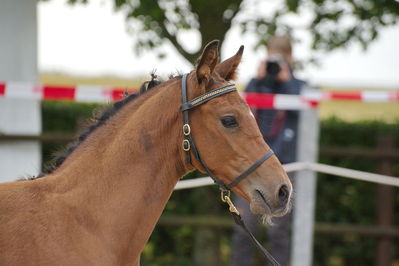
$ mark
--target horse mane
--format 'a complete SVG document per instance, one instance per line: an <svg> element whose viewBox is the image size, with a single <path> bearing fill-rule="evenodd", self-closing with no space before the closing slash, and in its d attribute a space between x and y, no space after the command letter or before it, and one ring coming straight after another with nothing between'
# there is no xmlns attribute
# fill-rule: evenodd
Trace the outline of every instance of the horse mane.
<svg viewBox="0 0 399 266"><path fill-rule="evenodd" d="M86 128L75 141L68 145L68 147L63 151L58 153L56 156L48 166L46 166L44 172L36 177L29 178L29 180L33 179L40 178L55 171L58 167L59 168L72 152L92 134L95 130L103 125L120 110L127 104L132 101L138 98L145 93L163 83L163 81L158 79L158 77L153 71L151 74L151 80L143 82L138 93L134 93L129 95L126 91L122 100L116 102L111 106L103 111L98 115L95 115L93 119L94 123ZM181 74L178 73L177 75L170 75L169 80L180 78Z"/></svg>

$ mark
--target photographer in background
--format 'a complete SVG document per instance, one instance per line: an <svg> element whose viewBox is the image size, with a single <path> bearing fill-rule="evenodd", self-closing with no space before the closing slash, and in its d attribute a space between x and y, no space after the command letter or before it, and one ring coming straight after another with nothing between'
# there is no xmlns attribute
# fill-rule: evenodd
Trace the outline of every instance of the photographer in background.
<svg viewBox="0 0 399 266"><path fill-rule="evenodd" d="M267 46L268 58L260 63L258 70L257 76L250 81L244 92L283 94L300 94L301 89L305 84L305 82L296 78L293 73L293 63L291 42L289 38L285 36L273 36L268 41ZM278 157L282 164L289 163L296 161L297 132L299 115L298 111L275 110L269 109L251 109L257 121L261 132L265 140ZM267 230L270 251L272 255L282 266L289 265L290 245L290 219L292 215L288 214L282 217L273 218L274 225L268 227ZM250 266L252 262L252 244L246 233L236 225L234 229L231 266ZM243 198L236 197L234 201L250 231L255 232L259 223L260 217L254 215L250 212L248 204Z"/></svg>

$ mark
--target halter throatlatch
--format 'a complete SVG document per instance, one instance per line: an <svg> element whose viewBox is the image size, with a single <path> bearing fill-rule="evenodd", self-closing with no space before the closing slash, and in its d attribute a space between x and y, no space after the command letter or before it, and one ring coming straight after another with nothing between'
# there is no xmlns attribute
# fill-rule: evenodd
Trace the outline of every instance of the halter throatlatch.
<svg viewBox="0 0 399 266"><path fill-rule="evenodd" d="M184 138L182 142L182 148L185 153L186 161L192 165L191 151L211 178L218 184L221 191L221 200L229 205L229 210L237 225L241 226L246 233L247 233L254 244L264 255L273 266L281 266L262 245L258 242L254 236L248 229L242 219L239 212L230 199L230 190L242 180L245 178L275 153L271 149L261 158L227 185L213 174L207 166L205 162L202 158L198 149L195 144L191 130L189 116L189 110L194 108L212 99L237 90L234 84L228 84L222 87L212 90L189 101L187 99L187 78L188 74L184 74L182 78L182 101L181 110L183 114L183 127L182 127Z"/></svg>

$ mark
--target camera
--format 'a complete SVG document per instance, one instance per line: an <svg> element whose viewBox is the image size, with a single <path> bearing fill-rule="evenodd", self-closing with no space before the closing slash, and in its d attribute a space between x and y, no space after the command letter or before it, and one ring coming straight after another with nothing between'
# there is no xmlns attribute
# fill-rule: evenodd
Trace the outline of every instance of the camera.
<svg viewBox="0 0 399 266"><path fill-rule="evenodd" d="M268 59L266 63L266 71L267 75L276 76L277 76L281 69L281 66L280 66L284 59L280 54L274 54L276 55L271 55Z"/></svg>
<svg viewBox="0 0 399 266"><path fill-rule="evenodd" d="M262 86L266 87L272 90L277 92L279 89L281 84L280 83L277 78L277 76L281 70L281 64L284 60L283 56L279 54L274 54L269 57L266 62L266 76L258 81L259 85Z"/></svg>

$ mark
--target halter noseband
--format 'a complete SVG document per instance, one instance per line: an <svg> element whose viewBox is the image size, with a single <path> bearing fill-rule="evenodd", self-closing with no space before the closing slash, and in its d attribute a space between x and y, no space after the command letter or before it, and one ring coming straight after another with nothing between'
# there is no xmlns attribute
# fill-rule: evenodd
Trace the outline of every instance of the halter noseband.
<svg viewBox="0 0 399 266"><path fill-rule="evenodd" d="M195 157L200 163L205 170L214 181L216 183L217 183L222 191L228 191L246 177L257 168L265 161L275 153L271 149L261 158L230 183L226 185L210 171L200 154L198 149L195 144L192 134L190 126L189 115L189 110L194 108L212 99L237 90L234 84L229 84L212 90L193 99L189 101L187 99L187 80L188 74L184 74L182 78L182 101L181 110L183 114L183 129L184 139L182 143L182 147L185 152L186 160L187 162L192 163L190 151L192 151Z"/></svg>

